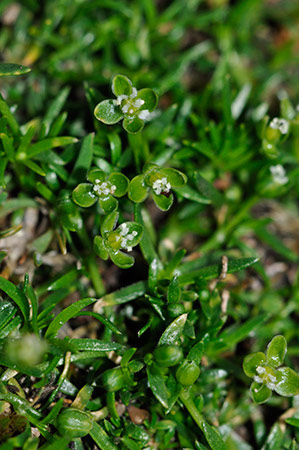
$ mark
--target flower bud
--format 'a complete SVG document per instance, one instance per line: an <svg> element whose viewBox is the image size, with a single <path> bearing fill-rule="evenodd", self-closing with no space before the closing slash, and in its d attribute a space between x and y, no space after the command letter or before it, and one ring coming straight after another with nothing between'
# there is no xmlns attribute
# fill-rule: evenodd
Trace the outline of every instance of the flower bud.
<svg viewBox="0 0 299 450"><path fill-rule="evenodd" d="M70 407L63 410L58 417L56 422L56 426L61 436L67 436L73 438L78 438L86 436L91 430L93 425L93 420L91 416L87 413L78 409L72 408Z"/></svg>
<svg viewBox="0 0 299 450"><path fill-rule="evenodd" d="M121 367L110 369L109 369L104 372L103 373L101 377L102 386L109 392L113 392L117 391L121 389L125 386L125 381Z"/></svg>
<svg viewBox="0 0 299 450"><path fill-rule="evenodd" d="M170 367L174 366L180 362L183 357L183 353L181 348L177 346L173 345L164 345L159 347L154 350L153 354L158 365L164 367Z"/></svg>
<svg viewBox="0 0 299 450"><path fill-rule="evenodd" d="M198 365L193 361L186 360L182 362L182 363L179 367L176 372L176 378L178 382L184 386L189 386L195 383L200 373L200 370Z"/></svg>

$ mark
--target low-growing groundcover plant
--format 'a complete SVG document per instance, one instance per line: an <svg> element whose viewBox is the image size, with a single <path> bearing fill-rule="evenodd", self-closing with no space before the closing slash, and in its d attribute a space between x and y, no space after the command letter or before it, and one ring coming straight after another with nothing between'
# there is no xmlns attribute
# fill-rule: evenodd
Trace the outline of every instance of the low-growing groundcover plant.
<svg viewBox="0 0 299 450"><path fill-rule="evenodd" d="M298 245L299 143L298 80L297 71L298 5L292 1L163 1L31 0L19 2L4 0L0 5L0 47L4 62L0 64L0 449L51 450L75 449L128 450L174 449L197 450L299 449Z"/></svg>

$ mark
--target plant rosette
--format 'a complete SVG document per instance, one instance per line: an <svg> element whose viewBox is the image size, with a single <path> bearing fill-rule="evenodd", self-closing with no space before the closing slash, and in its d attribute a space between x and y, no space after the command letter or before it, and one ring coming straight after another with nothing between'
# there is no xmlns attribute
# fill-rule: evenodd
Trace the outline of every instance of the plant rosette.
<svg viewBox="0 0 299 450"><path fill-rule="evenodd" d="M90 183L81 183L72 191L72 198L75 203L82 207L90 207L98 200L101 207L105 213L110 213L114 211L118 208L118 200L114 197L123 197L127 192L129 181L126 176L121 173L115 172L111 173L108 177L101 169L93 168L88 172L87 179Z"/></svg>
<svg viewBox="0 0 299 450"><path fill-rule="evenodd" d="M279 394L286 397L298 395L299 393L299 376L295 371L288 367L280 367L283 363L287 349L287 344L285 338L280 335L274 337L268 345L266 355L262 352L257 352L246 356L243 363L243 369L246 375L254 380L250 388L251 393L253 400L257 403L262 403L266 402L274 391Z"/></svg>
<svg viewBox="0 0 299 450"><path fill-rule="evenodd" d="M116 75L112 81L112 91L116 97L116 99L107 99L97 104L94 110L94 114L97 119L106 124L111 125L115 124L121 120L123 120L122 125L127 132L134 134L140 132L144 126L144 120L148 119L152 111L156 108L158 101L158 95L151 89L145 88L138 91L133 85L130 79L123 75Z"/></svg>
<svg viewBox="0 0 299 450"><path fill-rule="evenodd" d="M102 236L95 236L94 241L94 247L95 253L103 259L106 260L110 257L114 264L123 269L132 267L134 263L134 257L123 252L125 250L130 252L133 248L139 244L142 238L143 228L139 223L133 222L125 222L123 223L115 229L119 214L118 212L113 212L106 217L103 222L101 228L101 232Z"/></svg>
<svg viewBox="0 0 299 450"><path fill-rule="evenodd" d="M141 203L147 198L150 192L152 193L153 199L157 207L162 210L165 211L169 210L173 203L174 198L171 189L174 188L181 188L187 181L186 175L176 169L170 168L161 168L160 166L153 164L147 164L142 175L138 175L131 180L128 191L128 195L131 200L136 203Z"/></svg>

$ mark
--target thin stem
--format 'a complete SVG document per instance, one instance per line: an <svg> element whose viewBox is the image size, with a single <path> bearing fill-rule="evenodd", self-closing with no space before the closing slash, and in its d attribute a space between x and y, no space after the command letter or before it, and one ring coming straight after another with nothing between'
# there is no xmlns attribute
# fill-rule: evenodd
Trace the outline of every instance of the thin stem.
<svg viewBox="0 0 299 450"><path fill-rule="evenodd" d="M204 421L202 414L200 414L194 403L190 393L191 388L188 388L183 390L180 394L180 398L182 402L190 414L201 430L202 430L202 425Z"/></svg>

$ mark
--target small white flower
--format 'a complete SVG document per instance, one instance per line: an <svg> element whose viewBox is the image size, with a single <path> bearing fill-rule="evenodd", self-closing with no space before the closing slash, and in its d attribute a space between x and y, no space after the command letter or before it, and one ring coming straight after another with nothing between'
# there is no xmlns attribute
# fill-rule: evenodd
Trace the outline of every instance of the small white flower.
<svg viewBox="0 0 299 450"><path fill-rule="evenodd" d="M145 109L146 110L142 110L138 115L139 118L143 120L147 119L150 115L150 114L149 110Z"/></svg>
<svg viewBox="0 0 299 450"><path fill-rule="evenodd" d="M258 376L254 376L253 378L256 383L263 383L263 379L262 378Z"/></svg>
<svg viewBox="0 0 299 450"><path fill-rule="evenodd" d="M130 107L130 106L127 102L121 109L123 113L127 113Z"/></svg>
<svg viewBox="0 0 299 450"><path fill-rule="evenodd" d="M124 223L120 225L121 229L120 234L122 236L126 236L128 234L129 230L128 226Z"/></svg>
<svg viewBox="0 0 299 450"><path fill-rule="evenodd" d="M271 166L270 167L270 171L272 175L273 179L274 182L280 185L282 185L286 184L289 180L287 176L284 168L282 165L278 164L279 165Z"/></svg>
<svg viewBox="0 0 299 450"><path fill-rule="evenodd" d="M137 89L134 87L132 87L132 95L131 93L130 98L135 98L137 95Z"/></svg>
<svg viewBox="0 0 299 450"><path fill-rule="evenodd" d="M111 186L110 182L102 182L98 179L96 179L93 187L93 191L96 192L97 195L102 196L104 195L107 196L111 193L112 195L116 188L116 186Z"/></svg>
<svg viewBox="0 0 299 450"><path fill-rule="evenodd" d="M264 367L260 366L259 365L256 369L257 373L260 374L267 372L266 371L266 369Z"/></svg>
<svg viewBox="0 0 299 450"><path fill-rule="evenodd" d="M155 194L160 195L162 192L169 193L171 189L171 185L168 181L166 177L162 177L164 178L158 179L153 183L152 187L155 193Z"/></svg>
<svg viewBox="0 0 299 450"><path fill-rule="evenodd" d="M121 105L122 101L128 99L128 96L123 94L124 95L121 95L117 96L117 101L116 99L117 105Z"/></svg>
<svg viewBox="0 0 299 450"><path fill-rule="evenodd" d="M287 134L289 129L289 123L287 120L280 118L273 118L273 119L270 123L270 128L274 129L278 129L281 133L282 134Z"/></svg>
<svg viewBox="0 0 299 450"><path fill-rule="evenodd" d="M274 383L270 382L266 383L266 385L269 389L274 390L276 386Z"/></svg>
<svg viewBox="0 0 299 450"><path fill-rule="evenodd" d="M144 100L140 99L138 99L134 102L134 106L137 108L139 108L145 103Z"/></svg>
<svg viewBox="0 0 299 450"><path fill-rule="evenodd" d="M268 375L268 376L270 380L272 383L276 383L277 381L277 380L276 376L275 376L271 374Z"/></svg>

